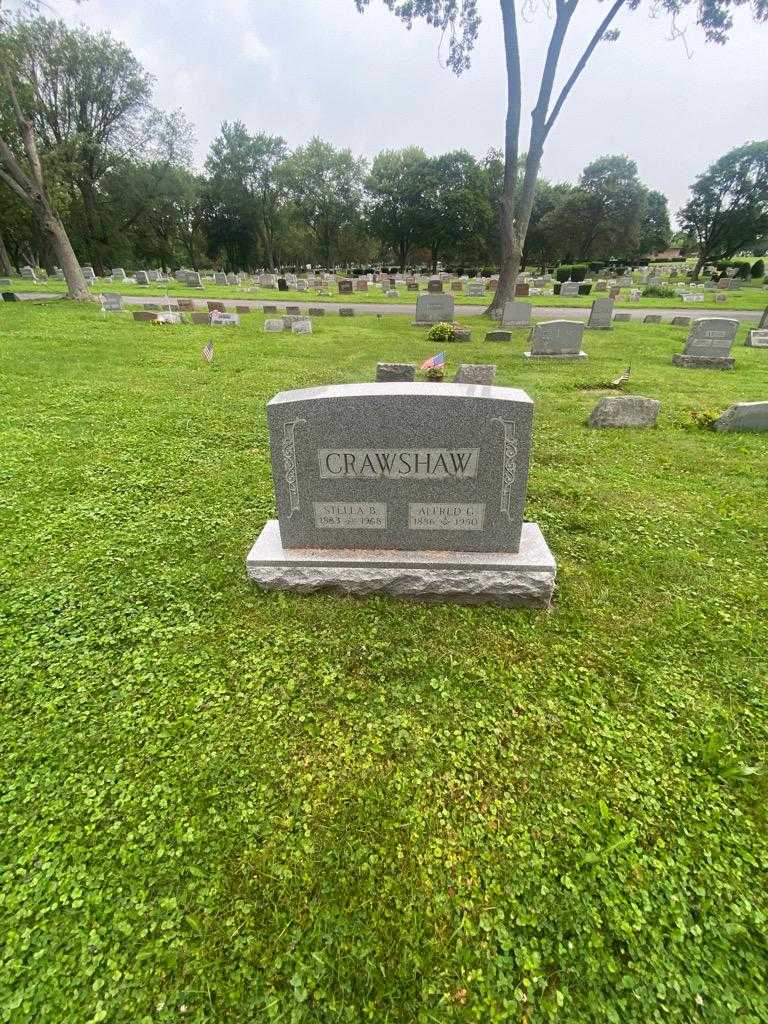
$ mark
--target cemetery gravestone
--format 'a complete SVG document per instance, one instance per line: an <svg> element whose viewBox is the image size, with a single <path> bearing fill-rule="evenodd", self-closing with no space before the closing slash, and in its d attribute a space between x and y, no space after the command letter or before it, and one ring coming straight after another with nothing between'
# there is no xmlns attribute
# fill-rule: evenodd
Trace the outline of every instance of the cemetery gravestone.
<svg viewBox="0 0 768 1024"><path fill-rule="evenodd" d="M587 422L589 426L595 428L638 428L655 427L661 405L658 400L637 396L612 396L602 398L591 412Z"/></svg>
<svg viewBox="0 0 768 1024"><path fill-rule="evenodd" d="M443 284L442 280L436 279L429 279L427 286L427 290L429 294L438 294L443 292Z"/></svg>
<svg viewBox="0 0 768 1024"><path fill-rule="evenodd" d="M471 297L482 297L485 293L485 284L481 281L470 281L467 286L466 294Z"/></svg>
<svg viewBox="0 0 768 1024"><path fill-rule="evenodd" d="M186 279L186 283L188 287L203 289L203 283L199 273L197 272L190 272L185 275Z"/></svg>
<svg viewBox="0 0 768 1024"><path fill-rule="evenodd" d="M294 321L291 326L291 330L293 334L309 334L313 333L311 320L307 318L301 318L301 319Z"/></svg>
<svg viewBox="0 0 768 1024"><path fill-rule="evenodd" d="M758 330L768 329L768 307L764 310L758 325Z"/></svg>
<svg viewBox="0 0 768 1024"><path fill-rule="evenodd" d="M303 292L308 291L309 286L307 280L300 279L295 282L294 289Z"/></svg>
<svg viewBox="0 0 768 1024"><path fill-rule="evenodd" d="M123 306L122 296L120 294L108 293L104 293L102 296L102 309L107 312L122 312Z"/></svg>
<svg viewBox="0 0 768 1024"><path fill-rule="evenodd" d="M285 305L285 313L287 314L300 315L300 307L297 305Z"/></svg>
<svg viewBox="0 0 768 1024"><path fill-rule="evenodd" d="M206 304L207 304L208 313L216 311L221 313L225 312L225 306L223 302L215 300L208 300Z"/></svg>
<svg viewBox="0 0 768 1024"><path fill-rule="evenodd" d="M324 316L326 311L323 307L308 307L308 314L311 316Z"/></svg>
<svg viewBox="0 0 768 1024"><path fill-rule="evenodd" d="M230 286L240 286L240 280L237 274L231 273L226 275L226 283Z"/></svg>
<svg viewBox="0 0 768 1024"><path fill-rule="evenodd" d="M113 268L111 273L112 275L112 279L116 281L124 281L126 277L125 269L121 268Z"/></svg>
<svg viewBox="0 0 768 1024"><path fill-rule="evenodd" d="M21 271L21 275L22 279L28 281L33 282L37 282L37 276L34 269L28 266L24 266Z"/></svg>
<svg viewBox="0 0 768 1024"><path fill-rule="evenodd" d="M502 330L493 330L485 333L485 341L492 342L507 342L511 341L512 335L510 331Z"/></svg>
<svg viewBox="0 0 768 1024"><path fill-rule="evenodd" d="M264 328L267 333L282 332L284 329L284 324L282 319L267 319L264 323Z"/></svg>
<svg viewBox="0 0 768 1024"><path fill-rule="evenodd" d="M139 270L141 271L136 271L135 278L137 285L148 286L150 282L147 272Z"/></svg>
<svg viewBox="0 0 768 1024"><path fill-rule="evenodd" d="M415 381L416 368L414 364L400 363L378 363L376 370L376 382L411 382Z"/></svg>
<svg viewBox="0 0 768 1024"><path fill-rule="evenodd" d="M10 278L0 278L0 287L4 287L7 288L11 287L12 283Z"/></svg>
<svg viewBox="0 0 768 1024"><path fill-rule="evenodd" d="M683 353L674 355L672 361L674 365L686 368L704 368L733 369L735 361L730 353L738 328L738 320L719 318L703 318L694 320Z"/></svg>
<svg viewBox="0 0 768 1024"><path fill-rule="evenodd" d="M450 286L451 292L462 292L464 286L462 280L453 280Z"/></svg>
<svg viewBox="0 0 768 1024"><path fill-rule="evenodd" d="M443 322L452 322L454 317L454 300L452 295L448 293L439 294L433 293L419 294L416 305L415 318L415 325L430 325Z"/></svg>
<svg viewBox="0 0 768 1024"><path fill-rule="evenodd" d="M614 305L613 299L609 298L600 298L593 301L591 308L587 326L591 329L608 330L612 329L612 317Z"/></svg>
<svg viewBox="0 0 768 1024"><path fill-rule="evenodd" d="M363 278L359 278L355 280L355 285L354 287L356 292L368 292L368 281Z"/></svg>
<svg viewBox="0 0 768 1024"><path fill-rule="evenodd" d="M631 320L631 314L626 312L617 312L613 318L614 322L627 322Z"/></svg>
<svg viewBox="0 0 768 1024"><path fill-rule="evenodd" d="M454 379L454 383L485 386L491 386L494 382L497 368L495 364L460 364L458 370Z"/></svg>
<svg viewBox="0 0 768 1024"><path fill-rule="evenodd" d="M268 313L273 314L278 312L278 307L275 305L270 305L264 304L262 310L265 314Z"/></svg>
<svg viewBox="0 0 768 1024"><path fill-rule="evenodd" d="M662 323L662 318L661 314L646 314L643 319L643 323Z"/></svg>
<svg viewBox="0 0 768 1024"><path fill-rule="evenodd" d="M577 297L579 293L579 286L577 282L562 282L559 293L561 297ZM518 293L516 287L516 295Z"/></svg>
<svg viewBox="0 0 768 1024"><path fill-rule="evenodd" d="M619 299L621 290L619 286L611 286L609 290L609 296L612 300Z"/></svg>
<svg viewBox="0 0 768 1024"><path fill-rule="evenodd" d="M227 277L226 273L220 272L214 272L214 283L218 285L227 285Z"/></svg>
<svg viewBox="0 0 768 1024"><path fill-rule="evenodd" d="M759 432L768 431L768 401L757 401L753 402L736 403L730 406L726 411L713 425L715 430L725 432Z"/></svg>
<svg viewBox="0 0 768 1024"><path fill-rule="evenodd" d="M353 292L353 284L352 280L347 279L343 279L338 282L338 290L339 294L347 294L351 295Z"/></svg>
<svg viewBox="0 0 768 1024"><path fill-rule="evenodd" d="M768 329L764 329L760 330L749 330L745 344L746 347L768 348Z"/></svg>
<svg viewBox="0 0 768 1024"><path fill-rule="evenodd" d="M379 593L436 600L547 607L551 597L557 567L537 525L522 523L529 463L533 402L522 390L457 384L376 383L320 387L278 394L267 406L273 476L279 520L268 522L247 557L248 576L264 588L300 591L332 590L347 593Z"/></svg>
<svg viewBox="0 0 768 1024"><path fill-rule="evenodd" d="M407 291L412 292L419 292L419 284L414 281L411 282L407 282L406 287Z"/></svg>
<svg viewBox="0 0 768 1024"><path fill-rule="evenodd" d="M528 297L530 293L530 285L527 283L516 283L515 288L515 297ZM577 288L576 294L578 294L578 286Z"/></svg>
<svg viewBox="0 0 768 1024"><path fill-rule="evenodd" d="M134 311L132 314L133 320L137 322L152 322L157 320L159 314L153 312L143 311Z"/></svg>
<svg viewBox="0 0 768 1024"><path fill-rule="evenodd" d="M352 317L355 315L355 311L353 307L345 308L339 308L339 315L343 317Z"/></svg>
<svg viewBox="0 0 768 1024"><path fill-rule="evenodd" d="M672 318L671 323L674 326L684 326L686 327L690 325L691 319L689 316L676 316Z"/></svg>
<svg viewBox="0 0 768 1024"><path fill-rule="evenodd" d="M212 326L239 326L240 322L240 316L236 313L213 311L210 315L210 321Z"/></svg>
<svg viewBox="0 0 768 1024"><path fill-rule="evenodd" d="M567 360L583 359L587 357L587 353L581 350L581 345L584 328L584 324L578 321L554 320L536 324L531 332L530 341L531 349L523 354L528 358L547 358Z"/></svg>
<svg viewBox="0 0 768 1024"><path fill-rule="evenodd" d="M210 325L210 313L199 311L193 311L191 314L191 322L195 325Z"/></svg>
<svg viewBox="0 0 768 1024"><path fill-rule="evenodd" d="M283 292L289 290L289 287L286 279L281 277L277 279L277 287L280 292Z"/></svg>
<svg viewBox="0 0 768 1024"><path fill-rule="evenodd" d="M507 301L504 306L502 321L502 326L525 327L529 327L531 323L532 305L529 303L513 301Z"/></svg>

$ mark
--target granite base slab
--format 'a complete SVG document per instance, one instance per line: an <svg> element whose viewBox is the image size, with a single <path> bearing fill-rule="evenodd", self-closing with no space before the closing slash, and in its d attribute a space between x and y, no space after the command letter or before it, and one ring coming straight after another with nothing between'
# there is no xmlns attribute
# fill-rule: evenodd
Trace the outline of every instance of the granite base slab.
<svg viewBox="0 0 768 1024"><path fill-rule="evenodd" d="M556 577L555 560L538 526L532 523L523 523L520 549L517 553L493 552L413 551L340 549L287 549L282 546L278 520L269 520L247 556L246 567L248 578L265 590L280 590L303 594L323 591L351 595L381 594L430 602L447 602L463 604L493 604L505 607L545 608L550 605Z"/></svg>
<svg viewBox="0 0 768 1024"><path fill-rule="evenodd" d="M722 356L699 356L680 354L675 354L672 359L673 365L685 368L708 368L726 370L734 369L735 364L735 358Z"/></svg>
<svg viewBox="0 0 768 1024"><path fill-rule="evenodd" d="M588 358L586 352L560 354L556 353L534 353L526 350L523 354L525 358L565 361L575 361Z"/></svg>

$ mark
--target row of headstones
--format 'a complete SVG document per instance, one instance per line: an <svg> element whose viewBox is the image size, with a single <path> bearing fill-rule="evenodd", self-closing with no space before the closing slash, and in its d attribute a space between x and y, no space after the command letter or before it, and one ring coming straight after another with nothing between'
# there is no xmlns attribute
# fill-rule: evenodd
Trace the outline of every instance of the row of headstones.
<svg viewBox="0 0 768 1024"><path fill-rule="evenodd" d="M655 427L661 407L661 401L641 396L609 396L600 399L589 415L587 425L593 428L640 428ZM714 423L714 429L726 432L749 431L768 431L768 401L732 404ZM496 364L460 364L452 383L488 386L494 385L497 368ZM395 382L412 383L416 378L416 365L409 363L377 363L375 381L379 383L391 383Z"/></svg>

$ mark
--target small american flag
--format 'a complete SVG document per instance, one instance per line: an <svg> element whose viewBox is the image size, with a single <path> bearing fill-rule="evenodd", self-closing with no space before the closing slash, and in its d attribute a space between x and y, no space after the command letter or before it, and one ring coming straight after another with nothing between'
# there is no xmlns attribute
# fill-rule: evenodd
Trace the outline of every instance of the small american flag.
<svg viewBox="0 0 768 1024"><path fill-rule="evenodd" d="M421 366L421 370L425 370L437 367L444 366L445 362L445 356L444 352L439 352L424 362Z"/></svg>
<svg viewBox="0 0 768 1024"><path fill-rule="evenodd" d="M213 342L209 341L206 345L202 351L202 356L208 363L212 362L214 354Z"/></svg>
<svg viewBox="0 0 768 1024"><path fill-rule="evenodd" d="M629 365L619 376L613 379L610 383L612 387L621 387L625 383L629 381L630 377L630 372L631 368Z"/></svg>

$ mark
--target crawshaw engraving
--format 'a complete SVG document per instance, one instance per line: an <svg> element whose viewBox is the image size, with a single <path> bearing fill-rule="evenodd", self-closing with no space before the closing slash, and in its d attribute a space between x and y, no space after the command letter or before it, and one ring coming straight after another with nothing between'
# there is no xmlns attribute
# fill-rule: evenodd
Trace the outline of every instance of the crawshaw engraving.
<svg viewBox="0 0 768 1024"><path fill-rule="evenodd" d="M467 479L476 477L479 453L479 448L445 449L322 449L318 451L320 478L325 479L336 479L351 478L357 479L380 478L401 480L442 479Z"/></svg>

